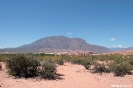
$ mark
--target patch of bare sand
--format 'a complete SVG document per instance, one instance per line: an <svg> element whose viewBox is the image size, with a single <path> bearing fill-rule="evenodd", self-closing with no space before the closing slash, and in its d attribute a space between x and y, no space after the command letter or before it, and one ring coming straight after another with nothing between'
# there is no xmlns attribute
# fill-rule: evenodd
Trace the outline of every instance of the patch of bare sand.
<svg viewBox="0 0 133 88"><path fill-rule="evenodd" d="M1 72L0 70L0 88L129 88L133 88L133 75L128 75L124 77L114 77L114 75L112 73L100 75L91 73L87 70L81 65L75 65L68 63L66 63L62 66L58 66L57 68L57 72L58 76L56 80L44 80L26 79L21 78L19 79L15 79L11 77L8 77L7 73L6 75L6 70L4 64L2 63L3 68ZM115 86L113 85L117 85L117 87ZM124 85L122 86L120 87L120 85ZM126 86L127 84L127 87Z"/></svg>

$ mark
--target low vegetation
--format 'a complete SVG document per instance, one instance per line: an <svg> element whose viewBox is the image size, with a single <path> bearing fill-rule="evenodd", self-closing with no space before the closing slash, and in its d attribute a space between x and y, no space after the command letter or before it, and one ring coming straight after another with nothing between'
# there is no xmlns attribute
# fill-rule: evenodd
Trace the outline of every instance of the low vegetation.
<svg viewBox="0 0 133 88"><path fill-rule="evenodd" d="M110 55L90 55L86 56L68 55L63 55L45 54L33 54L29 53L31 54L0 54L0 62L6 62L6 65L8 69L8 73L11 75L19 77L25 77L25 78L29 77L33 77L37 76L41 77L45 79L53 79L55 78L56 70L56 66L57 64L62 65L65 63L63 62L70 62L70 63L83 65L86 69L91 71L93 73L98 73L102 74L103 73L107 73L111 72L114 73L114 76L124 76L128 74L132 74L133 66L133 55L122 55L118 54ZM0 69L2 69L2 67L0 64Z"/></svg>
<svg viewBox="0 0 133 88"><path fill-rule="evenodd" d="M96 63L94 63L94 65L92 73L101 73L99 74L105 73L109 73L110 71L109 67L104 64Z"/></svg>
<svg viewBox="0 0 133 88"><path fill-rule="evenodd" d="M7 68L9 69L8 72L10 75L21 77L26 77L24 78L28 77L32 77L37 75L37 67L40 66L40 62L36 59L34 58L29 58L25 56L19 55L21 56L17 55L19 56L15 56L7 60Z"/></svg>
<svg viewBox="0 0 133 88"><path fill-rule="evenodd" d="M49 79L54 79L54 78L56 71L56 65L54 61L50 59L47 59L42 61L42 65L41 66L40 60L32 57L28 57L24 55L18 55L16 56L15 56L7 60L6 64L8 69L8 73L11 75L15 76L16 77L23 77L25 78L30 77L41 76L42 78Z"/></svg>
<svg viewBox="0 0 133 88"><path fill-rule="evenodd" d="M57 64L62 65L64 64L64 59L63 58L59 56L56 60L55 60Z"/></svg>
<svg viewBox="0 0 133 88"><path fill-rule="evenodd" d="M127 74L130 74L131 72L131 70L133 70L131 65L130 64L126 62L123 62L119 64L115 64L114 68L113 69L114 74L117 76L123 76Z"/></svg>
<svg viewBox="0 0 133 88"><path fill-rule="evenodd" d="M89 58L87 59L88 58L82 60L82 64L85 68L89 70L92 64L93 64L93 60Z"/></svg>
<svg viewBox="0 0 133 88"><path fill-rule="evenodd" d="M2 64L0 62L0 70L2 70Z"/></svg>
<svg viewBox="0 0 133 88"><path fill-rule="evenodd" d="M47 59L43 61L42 64L41 76L46 79L54 79L55 78L56 70L56 65L54 61L50 59Z"/></svg>

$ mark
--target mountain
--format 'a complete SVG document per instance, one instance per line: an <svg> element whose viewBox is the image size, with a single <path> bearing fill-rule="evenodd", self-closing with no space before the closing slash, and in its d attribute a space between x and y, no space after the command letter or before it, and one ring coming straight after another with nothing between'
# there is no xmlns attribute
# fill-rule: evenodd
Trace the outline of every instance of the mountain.
<svg viewBox="0 0 133 88"><path fill-rule="evenodd" d="M127 48L110 48L111 51L115 51L126 50L133 50L133 47L129 47Z"/></svg>
<svg viewBox="0 0 133 88"><path fill-rule="evenodd" d="M0 51L5 51L10 52L8 51L17 52L37 52L42 51L44 52L49 49L55 50L53 49L62 50L60 49L67 50L73 50L73 51L77 50L81 51L79 50L84 51L90 51L100 53L108 52L111 51L107 48L101 46L89 44L84 40L80 38L70 38L63 36L49 36L51 37L47 37L37 40L34 42L30 44L20 46L16 48L5 49L1 49Z"/></svg>
<svg viewBox="0 0 133 88"><path fill-rule="evenodd" d="M123 50L126 48L108 48L112 51L116 51Z"/></svg>

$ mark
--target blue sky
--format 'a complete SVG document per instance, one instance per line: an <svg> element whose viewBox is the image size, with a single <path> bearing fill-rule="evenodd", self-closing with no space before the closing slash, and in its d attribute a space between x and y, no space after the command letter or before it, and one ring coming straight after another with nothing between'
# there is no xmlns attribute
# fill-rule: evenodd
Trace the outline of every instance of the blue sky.
<svg viewBox="0 0 133 88"><path fill-rule="evenodd" d="M93 44L108 47L128 47L133 46L133 38L132 40L133 34L133 0L0 0L0 47L2 48L11 47L15 47L20 46L24 44L28 44L33 42L34 41L44 37L51 36L56 36L61 35L66 36L71 38L75 37L82 38L88 42L89 44Z"/></svg>

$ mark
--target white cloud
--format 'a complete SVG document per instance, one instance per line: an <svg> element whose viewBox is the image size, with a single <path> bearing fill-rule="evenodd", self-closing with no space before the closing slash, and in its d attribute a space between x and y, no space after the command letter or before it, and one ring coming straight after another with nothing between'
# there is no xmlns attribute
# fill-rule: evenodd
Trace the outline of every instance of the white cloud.
<svg viewBox="0 0 133 88"><path fill-rule="evenodd" d="M115 38L111 38L110 41L115 41L116 39Z"/></svg>
<svg viewBox="0 0 133 88"><path fill-rule="evenodd" d="M73 33L69 32L70 33L66 33L70 35Z"/></svg>
<svg viewBox="0 0 133 88"><path fill-rule="evenodd" d="M122 47L122 45L118 45L118 47Z"/></svg>
<svg viewBox="0 0 133 88"><path fill-rule="evenodd" d="M122 48L122 45L114 45L116 46L111 46L114 48Z"/></svg>

